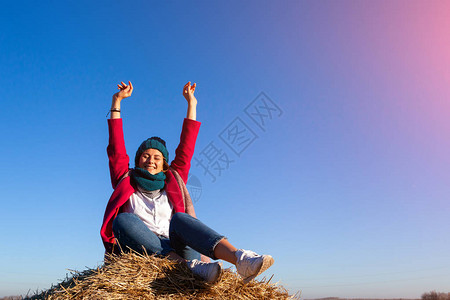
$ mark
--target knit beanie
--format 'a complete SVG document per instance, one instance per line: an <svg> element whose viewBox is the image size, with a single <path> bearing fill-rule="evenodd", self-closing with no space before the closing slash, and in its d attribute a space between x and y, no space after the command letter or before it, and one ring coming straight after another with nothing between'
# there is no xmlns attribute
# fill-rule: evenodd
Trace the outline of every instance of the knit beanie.
<svg viewBox="0 0 450 300"><path fill-rule="evenodd" d="M169 154L167 150L165 141L162 139L158 137L151 137L141 143L136 153L135 160L135 166L138 167L139 163L140 157L145 150L150 149L156 149L160 151L163 155L166 162L168 162L169 158Z"/></svg>

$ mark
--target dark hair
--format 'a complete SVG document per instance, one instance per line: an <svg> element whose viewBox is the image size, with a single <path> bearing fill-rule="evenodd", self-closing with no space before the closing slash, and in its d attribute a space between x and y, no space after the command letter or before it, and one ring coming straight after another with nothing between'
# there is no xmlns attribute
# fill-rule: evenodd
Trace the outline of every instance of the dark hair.
<svg viewBox="0 0 450 300"><path fill-rule="evenodd" d="M163 171L164 173L168 171L170 166L169 167L169 163L164 159L163 164Z"/></svg>

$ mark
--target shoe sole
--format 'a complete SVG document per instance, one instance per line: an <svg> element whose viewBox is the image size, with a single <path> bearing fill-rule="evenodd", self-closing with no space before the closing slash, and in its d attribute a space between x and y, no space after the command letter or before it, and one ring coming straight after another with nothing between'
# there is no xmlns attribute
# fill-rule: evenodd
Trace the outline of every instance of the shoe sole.
<svg viewBox="0 0 450 300"><path fill-rule="evenodd" d="M219 263L216 268L219 270L217 270L217 274L216 276L212 278L208 278L206 281L209 283L214 283L218 281L222 273L222 265Z"/></svg>
<svg viewBox="0 0 450 300"><path fill-rule="evenodd" d="M245 284L249 282L262 273L270 267L274 262L274 260L272 256L268 255L264 255L263 258L263 262L261 266L257 272L255 274L245 278L243 280Z"/></svg>

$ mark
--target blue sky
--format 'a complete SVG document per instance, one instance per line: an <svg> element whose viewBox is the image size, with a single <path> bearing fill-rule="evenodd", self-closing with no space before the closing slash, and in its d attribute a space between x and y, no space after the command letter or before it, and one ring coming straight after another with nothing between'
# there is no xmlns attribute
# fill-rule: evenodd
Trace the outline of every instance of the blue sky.
<svg viewBox="0 0 450 300"><path fill-rule="evenodd" d="M301 290L303 297L417 297L430 290L450 291L450 219L449 132L450 24L448 17L450 6L446 1L235 1L227 2L79 1L3 1L0 16L0 78L3 85L1 129L2 138L0 179L2 190L0 266L0 297L46 288L64 278L69 269L81 270L100 265L104 254L99 232L105 206L111 193L106 153L107 137L106 114L118 82L132 80L135 89L132 97L122 103L126 145L131 158L141 141L155 134L165 138L172 158L187 108L181 92L186 81L197 82L198 120L202 122L195 155L199 159L211 143L232 162L219 174L215 167L215 182L195 163L190 171L200 181L202 193L195 206L200 219L228 237L235 246L273 255L276 262L266 273L294 293ZM255 138L238 156L221 137L235 126L237 117L248 129L245 136ZM261 129L245 112L258 106L265 122ZM280 110L272 115L261 104L261 91Z"/></svg>

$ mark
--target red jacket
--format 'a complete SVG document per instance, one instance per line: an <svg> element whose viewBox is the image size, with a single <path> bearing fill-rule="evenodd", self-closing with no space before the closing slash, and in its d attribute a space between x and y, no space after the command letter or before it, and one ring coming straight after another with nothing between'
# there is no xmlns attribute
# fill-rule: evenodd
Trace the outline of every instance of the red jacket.
<svg viewBox="0 0 450 300"><path fill-rule="evenodd" d="M108 119L109 135L109 143L107 150L109 162L111 181L114 191L110 198L105 211L103 222L100 232L105 248L108 253L112 252L115 241L114 235L112 229L112 223L122 207L136 190L132 185L129 176L123 177L130 170L129 165L129 157L126 152L123 132L122 119ZM175 157L170 166L178 172L185 184L187 181L192 157L194 153L196 140L201 123L197 121L185 118L183 124L180 140L180 143L177 148ZM171 171L166 171L165 190L175 212L185 212L185 208L181 191L175 178Z"/></svg>

